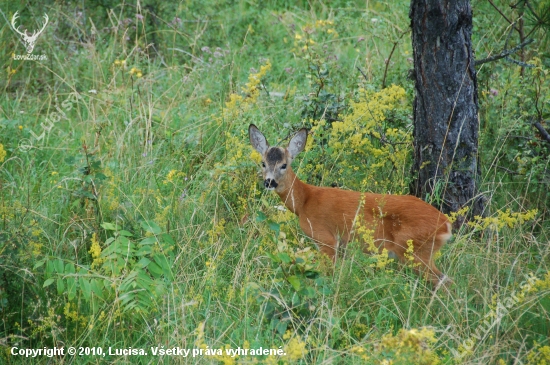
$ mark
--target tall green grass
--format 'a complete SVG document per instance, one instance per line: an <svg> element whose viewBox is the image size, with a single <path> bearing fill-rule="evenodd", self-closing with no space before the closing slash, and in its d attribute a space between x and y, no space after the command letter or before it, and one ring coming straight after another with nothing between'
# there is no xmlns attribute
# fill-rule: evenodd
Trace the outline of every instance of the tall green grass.
<svg viewBox="0 0 550 365"><path fill-rule="evenodd" d="M144 348L148 356L68 356L54 361L66 363L343 363L347 364L538 363L548 359L550 292L547 210L548 158L521 155L523 164L514 166L514 151L524 151L512 136L530 131L516 128L531 110L520 102L537 84L508 64L489 64L480 70L481 112L482 190L490 199L492 225L486 229L464 226L444 248L438 264L456 283L451 289L434 291L411 270L392 263L383 266L351 244L334 266L317 252L292 215L279 209L280 198L261 189L259 169L245 134L250 123L258 124L270 139L284 145L297 126L317 127L312 144L294 163L299 177L311 183L385 193L406 194L410 153L401 166L371 168L388 156L347 158L349 154L332 147L330 124L319 128L320 110L342 120L365 91L380 92L389 55L385 84L402 86L407 96L396 103L379 129L398 128L403 134L411 134L413 86L407 75L411 53L407 2L244 2L187 2L172 4L151 1L137 4L102 2L85 7L47 3L22 10L21 23L31 24L46 11L51 21L35 46L35 54L47 54L47 62L15 61L10 54L25 52L7 23L0 28L0 55L5 66L0 75L0 144L7 155L0 162L0 359L7 364L27 363L28 359L10 355L11 348L73 347ZM475 49L482 53L498 50L507 24L486 5L477 4ZM283 348L287 356L247 356L153 357L150 347L207 349L239 348ZM538 214L525 221L511 221L506 209L522 214L536 208ZM60 109L62 116L40 140L44 122ZM1 9L9 20L18 4L3 4ZM528 276L536 277L530 287L520 287ZM32 361L45 364L52 360L43 356ZM501 91L496 97L488 94L492 87ZM524 167L529 173L508 174ZM382 148L381 141L373 139L373 147ZM496 309L510 303L505 313Z"/></svg>

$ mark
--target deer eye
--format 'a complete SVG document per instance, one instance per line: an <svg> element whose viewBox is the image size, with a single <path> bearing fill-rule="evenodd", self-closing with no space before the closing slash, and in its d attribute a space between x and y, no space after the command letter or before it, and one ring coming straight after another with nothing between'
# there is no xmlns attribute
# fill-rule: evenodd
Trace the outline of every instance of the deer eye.
<svg viewBox="0 0 550 365"><path fill-rule="evenodd" d="M264 162L262 160L262 167L265 168L266 166Z"/></svg>
<svg viewBox="0 0 550 365"><path fill-rule="evenodd" d="M281 167L281 169L286 169L287 168L287 164L283 164Z"/></svg>

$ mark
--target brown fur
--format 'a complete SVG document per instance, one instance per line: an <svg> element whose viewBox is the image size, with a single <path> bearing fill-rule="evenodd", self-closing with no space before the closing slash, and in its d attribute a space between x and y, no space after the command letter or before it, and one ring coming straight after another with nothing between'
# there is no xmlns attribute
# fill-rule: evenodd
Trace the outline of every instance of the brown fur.
<svg viewBox="0 0 550 365"><path fill-rule="evenodd" d="M449 279L439 271L433 262L433 256L451 236L451 226L446 216L432 206L413 196L384 195L313 186L300 181L291 169L292 158L303 149L308 133L302 129L291 141L286 149L278 147L269 147L266 140L256 127L251 124L249 131L252 144L261 153L265 166L263 170L266 186L276 186L274 190L279 195L286 207L299 217L299 224L303 231L317 243L321 251L334 260L338 246L344 246L354 238L354 220L358 217L363 217L362 225L374 231L375 244L392 252L404 263L408 261L405 256L408 240L413 240L413 254L416 271L425 276L434 285ZM283 155L282 160L275 161L266 157L279 153ZM360 201L363 200L363 210L359 212ZM276 184L266 184L269 179L274 180Z"/></svg>

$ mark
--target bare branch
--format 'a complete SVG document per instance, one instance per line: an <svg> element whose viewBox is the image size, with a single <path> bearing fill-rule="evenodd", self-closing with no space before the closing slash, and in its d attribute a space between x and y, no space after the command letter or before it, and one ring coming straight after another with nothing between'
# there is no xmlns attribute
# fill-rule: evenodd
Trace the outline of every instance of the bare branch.
<svg viewBox="0 0 550 365"><path fill-rule="evenodd" d="M522 67L530 68L534 68L535 66L531 64L530 64L520 61L513 59L510 57L508 55L505 59L510 62L518 65Z"/></svg>
<svg viewBox="0 0 550 365"><path fill-rule="evenodd" d="M498 165L496 165L497 168L505 171L509 174L512 175L521 175L520 173L513 171L505 167Z"/></svg>
<svg viewBox="0 0 550 365"><path fill-rule="evenodd" d="M539 122L535 122L533 125L539 132L544 139L549 143L550 143L550 134Z"/></svg>
<svg viewBox="0 0 550 365"><path fill-rule="evenodd" d="M369 81L366 75L363 71L359 66L356 66L356 67L360 72L367 82L369 82Z"/></svg>
<svg viewBox="0 0 550 365"><path fill-rule="evenodd" d="M534 42L534 39L527 39L525 41L513 48L504 50L500 53L496 55L475 61L475 66L505 58L514 53L517 52L529 44Z"/></svg>
<svg viewBox="0 0 550 365"><path fill-rule="evenodd" d="M394 43L391 51L386 62L383 78L382 83L382 88L385 88L386 84L386 79L387 73L391 59L392 56L396 48L403 36L409 32L409 30L404 31Z"/></svg>
<svg viewBox="0 0 550 365"><path fill-rule="evenodd" d="M489 2L502 17L512 25L514 29L516 29L519 33L519 29L515 26L515 22L513 22L507 18L505 14L494 4L492 0L488 0Z"/></svg>

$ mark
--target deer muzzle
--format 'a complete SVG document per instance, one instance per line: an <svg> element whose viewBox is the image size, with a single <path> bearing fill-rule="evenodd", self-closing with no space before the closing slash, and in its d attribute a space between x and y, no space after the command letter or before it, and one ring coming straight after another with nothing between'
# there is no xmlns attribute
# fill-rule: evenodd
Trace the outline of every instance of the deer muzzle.
<svg viewBox="0 0 550 365"><path fill-rule="evenodd" d="M264 181L264 185L266 189L271 190L276 189L278 185L277 183L274 179L270 178L266 178Z"/></svg>

